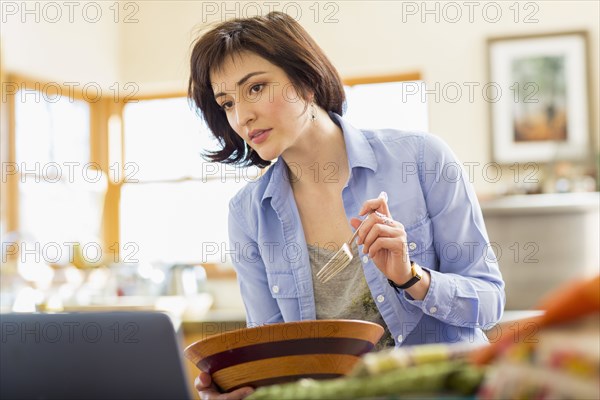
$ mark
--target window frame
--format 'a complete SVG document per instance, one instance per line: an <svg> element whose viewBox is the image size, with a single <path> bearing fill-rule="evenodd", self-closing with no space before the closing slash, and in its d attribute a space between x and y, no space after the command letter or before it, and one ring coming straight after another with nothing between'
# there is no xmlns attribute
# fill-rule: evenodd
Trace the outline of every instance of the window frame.
<svg viewBox="0 0 600 400"><path fill-rule="evenodd" d="M102 251L113 259L120 260L119 248L120 236L120 203L121 191L124 184L171 183L220 179L219 177L167 179L154 181L150 180L138 182L123 182L125 155L123 112L126 104L141 101L187 97L187 92L180 91L119 97L105 96L94 102L87 100L82 91L62 86L63 94L72 90L73 98L88 102L90 109L90 161L100 166L101 171L109 177L102 215L101 229ZM0 143L2 148L0 158L2 163L16 163L15 94L1 93L3 100L1 104L2 122L0 129ZM20 172L2 179L0 199L2 203L0 218L5 221L2 234L19 230L19 190ZM367 84L422 80L421 72L416 71L405 73L349 77L341 80L344 86ZM120 122L120 130L116 133L120 142L119 181L112 180L109 153L109 120L115 116ZM13 73L2 75L2 90L6 83L14 83L31 91L50 83ZM234 271L225 271L217 264L204 264L210 277L231 277ZM264 174L268 167L261 170L260 175Z"/></svg>
<svg viewBox="0 0 600 400"><path fill-rule="evenodd" d="M120 108L119 102L112 102L110 98L101 98L95 102L90 102L85 96L82 90L59 85L55 82L41 80L14 73L2 75L2 117L3 123L0 136L0 142L2 149L1 161L4 169L6 165L11 163L16 164L16 104L18 91L23 89L35 91L50 84L55 87L60 87L62 93L70 93L69 98L84 101L88 104L90 114L88 131L89 139L89 162L99 166L104 175L108 173L108 149L107 145L108 133L108 120L110 116L118 113ZM2 220L6 222L3 227L2 236L9 232L16 232L20 230L19 218L20 214L19 197L19 183L22 178L21 171L15 174L8 175L1 181ZM110 215L106 213L108 203L105 199L101 225L102 236L100 245L104 254L115 255L105 243L110 243L111 233L108 229L114 222L115 215ZM16 93L9 92L5 93L4 90L7 84L17 85L18 89ZM13 260L17 258L19 254L9 254L6 259ZM32 179L37 178L44 179L44 176L36 174ZM109 179L107 193L111 192L111 183Z"/></svg>

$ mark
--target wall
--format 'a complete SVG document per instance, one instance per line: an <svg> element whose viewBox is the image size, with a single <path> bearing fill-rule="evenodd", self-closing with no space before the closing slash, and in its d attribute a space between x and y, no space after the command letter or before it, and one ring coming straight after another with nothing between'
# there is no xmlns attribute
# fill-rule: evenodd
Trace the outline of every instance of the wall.
<svg viewBox="0 0 600 400"><path fill-rule="evenodd" d="M430 88L442 87L450 82L466 89L455 104L440 94L438 102L433 94L427 95L430 112L430 129L449 143L462 161L479 163L472 178L478 192L483 194L498 191L499 186L485 178L483 166L491 160L490 153L489 104L478 90L469 102L466 82L485 84L488 80L486 62L486 41L488 37L573 30L587 30L590 34L591 103L593 112L591 118L595 137L598 133L599 65L598 61L599 33L599 5L592 1L541 1L520 3L508 2L471 2L471 8L464 2L456 2L450 7L444 2L354 1L320 2L231 2L145 1L120 3L119 14L110 8L113 2L102 2L103 15L98 23L89 23L76 11L74 23L69 23L63 8L63 17L58 23L36 22L29 15L24 23L16 16L5 13L5 3L24 4L19 2L3 2L2 38L5 68L10 71L18 71L37 78L62 81L99 82L106 88L117 81L121 84L136 82L142 94L186 90L189 51L193 39L206 23L236 16L250 16L273 8L296 16L327 53L344 77L420 70ZM532 13L537 22L525 23L526 16ZM501 9L501 16L494 22L496 6ZM520 12L515 24L515 3ZM512 172L504 169L504 178L510 177ZM424 14L424 7L434 12Z"/></svg>
<svg viewBox="0 0 600 400"><path fill-rule="evenodd" d="M118 47L119 43L119 23L115 23L108 3L97 3L88 5L84 2L72 2L74 6L65 6L63 2L55 2L39 1L31 2L1 1L0 8L2 13L0 25L3 57L3 66L6 72L16 72L20 75L44 82L55 82L61 84L77 81L81 87L88 83L101 88L108 88L118 82L120 66Z"/></svg>
<svg viewBox="0 0 600 400"><path fill-rule="evenodd" d="M485 3L477 1L471 9L462 2L456 2L458 8L450 8L443 2L411 2L389 1L338 1L320 3L318 15L313 2L274 2L274 10L285 10L303 24L332 60L343 77L391 73L420 70L430 89L438 87L437 94L426 95L430 112L430 130L448 141L462 162L476 162L471 178L477 190L483 195L503 190L501 184L510 184L515 175L513 170L503 169L503 180L496 184L493 176L495 169L483 169L491 161L490 146L489 105L481 90L475 90L473 100L469 100L467 83L480 83L479 89L488 81L486 61L486 42L489 37L576 30L589 30L591 106L594 111L590 118L597 137L599 86L598 77L599 7L597 2L581 1L553 1L520 3L516 8L512 2ZM140 11L140 23L123 26L122 76L126 80L136 80L149 91L170 87L184 89L189 70L188 57L190 44L195 36L194 30L202 27L202 22L212 22L235 16L247 17L257 14L255 5L259 5L263 13L269 10L269 2L181 2L147 2ZM449 83L456 83L465 90L457 102L452 102L453 94L443 95L442 88ZM495 5L499 6L502 15L496 18ZM461 10L459 19L455 10Z"/></svg>

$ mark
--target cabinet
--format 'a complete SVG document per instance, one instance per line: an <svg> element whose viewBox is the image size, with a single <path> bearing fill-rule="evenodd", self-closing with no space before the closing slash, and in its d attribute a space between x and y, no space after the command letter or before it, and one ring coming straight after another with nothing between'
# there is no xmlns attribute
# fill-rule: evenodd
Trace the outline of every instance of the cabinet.
<svg viewBox="0 0 600 400"><path fill-rule="evenodd" d="M491 245L495 252L506 284L506 310L527 309L534 307L541 297L569 280L598 274L600 265L599 248L599 209L600 197L598 192L590 193L551 194L511 196L481 203L482 210Z"/></svg>

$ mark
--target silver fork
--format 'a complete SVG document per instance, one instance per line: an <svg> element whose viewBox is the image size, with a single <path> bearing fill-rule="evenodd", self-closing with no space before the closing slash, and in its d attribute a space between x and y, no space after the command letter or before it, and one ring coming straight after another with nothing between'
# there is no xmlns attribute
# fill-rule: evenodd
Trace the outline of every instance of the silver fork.
<svg viewBox="0 0 600 400"><path fill-rule="evenodd" d="M349 265L353 258L353 255L351 249L352 243L356 237L360 229L371 213L370 211L347 242L345 242L342 246L322 268L318 271L316 275L320 282L325 283L341 272Z"/></svg>

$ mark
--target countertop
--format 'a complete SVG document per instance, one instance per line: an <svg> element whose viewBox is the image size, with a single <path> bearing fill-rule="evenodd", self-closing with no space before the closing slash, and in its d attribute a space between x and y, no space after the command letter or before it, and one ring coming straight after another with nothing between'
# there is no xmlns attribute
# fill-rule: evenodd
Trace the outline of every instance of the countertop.
<svg viewBox="0 0 600 400"><path fill-rule="evenodd" d="M515 195L507 196L491 200L482 201L480 204L484 215L497 215L527 213L541 213L570 212L597 211L600 207L600 192L584 192L582 193L568 193L525 195Z"/></svg>

